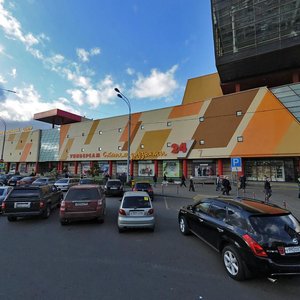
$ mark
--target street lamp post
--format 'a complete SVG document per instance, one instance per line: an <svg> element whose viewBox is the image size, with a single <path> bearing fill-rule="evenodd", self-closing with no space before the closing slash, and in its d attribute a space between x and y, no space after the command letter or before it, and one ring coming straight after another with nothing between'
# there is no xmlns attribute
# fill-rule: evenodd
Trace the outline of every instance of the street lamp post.
<svg viewBox="0 0 300 300"><path fill-rule="evenodd" d="M130 145L131 141L130 137L131 133L131 104L129 99L117 88L113 89L118 93L117 96L123 100L127 105L128 107L128 121L129 119L128 126L128 147L127 164L127 184L130 180Z"/></svg>

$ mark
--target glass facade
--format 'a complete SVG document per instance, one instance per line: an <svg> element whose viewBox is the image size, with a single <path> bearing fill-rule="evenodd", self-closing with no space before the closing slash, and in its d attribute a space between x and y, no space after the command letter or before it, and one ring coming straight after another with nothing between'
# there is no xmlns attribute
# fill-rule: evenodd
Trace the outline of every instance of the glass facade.
<svg viewBox="0 0 300 300"><path fill-rule="evenodd" d="M224 58L228 58L228 61L233 60L238 60L251 56L258 55L299 44L300 38L300 2L297 0L212 0L213 26L214 31L216 59Z"/></svg>
<svg viewBox="0 0 300 300"><path fill-rule="evenodd" d="M45 162L58 161L59 155L59 151L60 133L59 129L55 128L54 129L44 130L42 130L41 135L41 144L40 149L39 162Z"/></svg>
<svg viewBox="0 0 300 300"><path fill-rule="evenodd" d="M272 92L282 103L294 116L300 123L300 83L296 83L298 84L294 84L282 86L270 89Z"/></svg>

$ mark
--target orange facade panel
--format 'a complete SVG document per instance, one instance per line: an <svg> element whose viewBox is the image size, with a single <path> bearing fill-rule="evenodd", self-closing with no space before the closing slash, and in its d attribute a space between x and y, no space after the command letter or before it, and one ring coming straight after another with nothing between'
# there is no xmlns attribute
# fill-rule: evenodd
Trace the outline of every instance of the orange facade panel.
<svg viewBox="0 0 300 300"><path fill-rule="evenodd" d="M89 132L85 142L84 144L86 145L90 144L92 140L96 130L100 122L100 120L97 120L93 121L93 122Z"/></svg>
<svg viewBox="0 0 300 300"><path fill-rule="evenodd" d="M203 102L201 101L202 102L198 102L185 105L177 106L174 107L168 117L170 119L180 118L190 116L199 114L200 110L202 106Z"/></svg>
<svg viewBox="0 0 300 300"><path fill-rule="evenodd" d="M25 146L25 145L27 142L28 137L30 133L31 132L22 132L19 139L18 144L16 146L16 150L22 150Z"/></svg>
<svg viewBox="0 0 300 300"><path fill-rule="evenodd" d="M20 162L25 162L30 152L31 146L32 148L32 143L27 143L24 148L22 154L20 158Z"/></svg>
<svg viewBox="0 0 300 300"><path fill-rule="evenodd" d="M134 138L134 134L135 135L141 123L139 121L141 114L142 113L136 113L131 115L131 131L130 129L131 142ZM126 126L120 138L120 142L127 142L128 140L128 121L126 125Z"/></svg>

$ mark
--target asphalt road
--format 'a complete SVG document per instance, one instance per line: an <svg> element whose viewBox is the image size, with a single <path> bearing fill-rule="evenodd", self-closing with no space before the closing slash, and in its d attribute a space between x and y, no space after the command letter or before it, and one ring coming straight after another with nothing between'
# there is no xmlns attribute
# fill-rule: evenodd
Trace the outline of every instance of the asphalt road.
<svg viewBox="0 0 300 300"><path fill-rule="evenodd" d="M38 218L21 220L11 223L4 217L0 217L1 239L0 268L0 299L66 299L163 299L201 299L205 300L226 299L290 299L299 299L300 291L300 278L283 278L274 283L264 278L254 279L243 282L236 282L226 275L219 254L194 236L184 236L179 232L177 222L177 210L182 204L191 203L191 199L177 198L158 196L154 202L157 219L157 225L154 233L144 230L135 230L119 234L116 225L117 214L119 203L118 198L107 198L107 216L104 224L89 222L74 223L69 226L61 226L58 219L58 210L54 211L48 220Z"/></svg>

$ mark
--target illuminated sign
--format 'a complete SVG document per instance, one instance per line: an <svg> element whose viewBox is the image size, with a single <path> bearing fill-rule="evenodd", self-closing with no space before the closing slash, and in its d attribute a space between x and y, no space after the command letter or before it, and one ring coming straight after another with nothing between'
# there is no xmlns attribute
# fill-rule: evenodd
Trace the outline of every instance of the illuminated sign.
<svg viewBox="0 0 300 300"><path fill-rule="evenodd" d="M178 158L186 158L188 154L191 149L192 145L194 144L194 140L188 140L188 141L180 143L181 144L174 143L171 145L172 151L171 149L171 153L176 154Z"/></svg>

